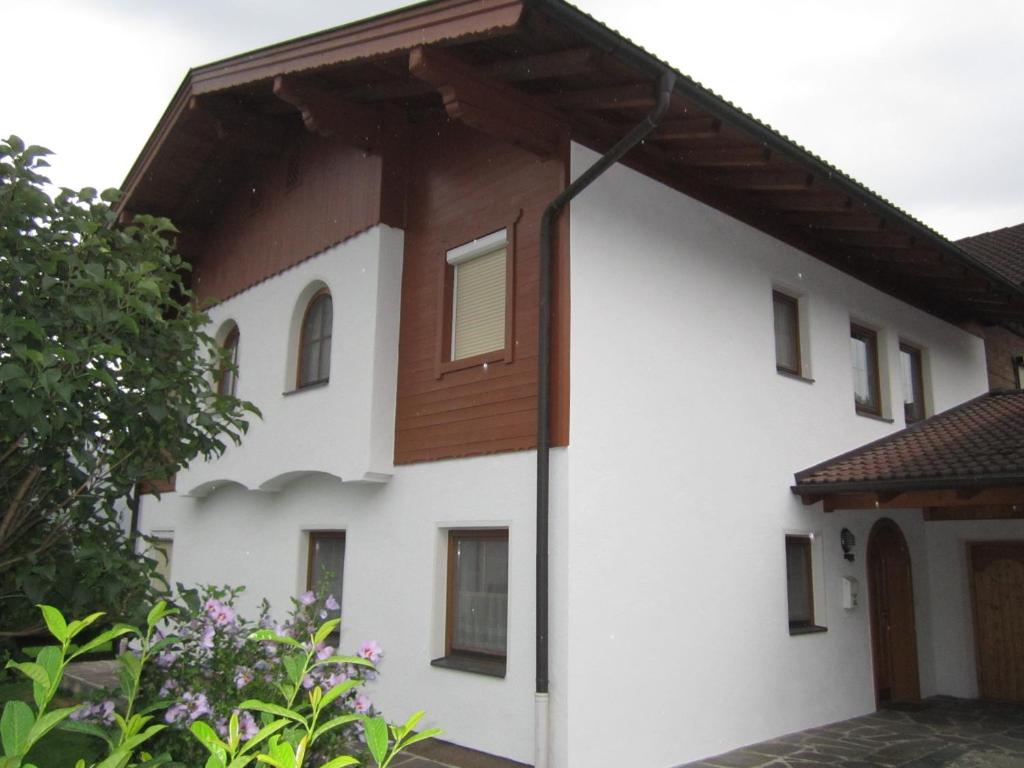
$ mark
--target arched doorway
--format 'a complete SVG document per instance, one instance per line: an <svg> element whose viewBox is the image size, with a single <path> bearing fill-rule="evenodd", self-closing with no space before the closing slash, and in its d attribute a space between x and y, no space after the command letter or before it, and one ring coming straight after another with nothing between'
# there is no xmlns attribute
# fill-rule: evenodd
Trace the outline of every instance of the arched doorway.
<svg viewBox="0 0 1024 768"><path fill-rule="evenodd" d="M871 632L876 699L877 703L916 701L920 699L920 693L910 552L899 526L888 518L877 520L870 533L867 550Z"/></svg>

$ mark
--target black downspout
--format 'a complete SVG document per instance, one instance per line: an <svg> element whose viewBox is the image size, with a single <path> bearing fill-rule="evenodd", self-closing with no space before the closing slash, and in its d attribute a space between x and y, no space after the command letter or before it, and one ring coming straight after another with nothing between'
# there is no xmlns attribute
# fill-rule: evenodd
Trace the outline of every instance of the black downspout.
<svg viewBox="0 0 1024 768"><path fill-rule="evenodd" d="M657 126L668 107L676 78L675 72L666 69L661 75L657 103L649 115L550 202L542 216L540 229L539 284L539 327L536 518L536 693L547 694L549 685L548 662L548 539L549 493L549 441L551 285L551 266L555 220L564 206L649 135Z"/></svg>

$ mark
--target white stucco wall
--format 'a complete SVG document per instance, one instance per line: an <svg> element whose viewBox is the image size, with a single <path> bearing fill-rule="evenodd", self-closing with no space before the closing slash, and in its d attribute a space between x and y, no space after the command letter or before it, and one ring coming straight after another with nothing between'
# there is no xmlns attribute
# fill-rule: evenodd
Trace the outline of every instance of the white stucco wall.
<svg viewBox="0 0 1024 768"><path fill-rule="evenodd" d="M274 490L306 473L325 472L346 481L385 481L392 470L401 278L404 234L381 224L217 305L209 310L214 334L233 322L239 327L237 396L256 404L264 418L250 418L250 429L241 446L230 446L224 455L210 462L199 460L177 476L177 492L201 496L230 481L251 489ZM330 380L326 385L295 391L297 349L302 316L311 296L324 285L332 292L333 318Z"/></svg>
<svg viewBox="0 0 1024 768"><path fill-rule="evenodd" d="M822 512L820 506L804 507L789 491L794 472L903 427L897 346L902 338L924 349L931 411L942 411L987 389L982 340L872 289L788 246L618 165L571 204L571 432L565 467L570 516L554 526L566 555L559 563L555 638L565 635L567 669L554 696L566 735L556 736L556 765L574 768L620 765L669 766L783 733L868 712L874 705L863 559L870 525L878 515ZM828 633L790 637L787 622L784 535L810 531L821 537ZM849 337L850 320L878 329L882 357L883 400L892 424L858 415L854 409ZM771 293L773 287L801 296L806 324L811 384L782 376L775 371ZM861 609L848 612L841 608L840 577L855 574L861 584ZM925 534L917 512L898 519L914 551L921 551ZM838 538L844 524L858 535L858 560L852 566L842 559ZM574 175L596 159L590 151L573 147ZM926 569L914 589L934 590ZM919 610L919 633L932 621L927 609ZM610 726L618 737L601 737Z"/></svg>
<svg viewBox="0 0 1024 768"><path fill-rule="evenodd" d="M244 584L247 589L243 605L251 617L260 598L267 597L281 615L290 603L287 599L305 590L308 534L309 530L344 530L347 536L344 575L342 649L353 653L364 640L375 639L386 649L379 679L368 686L367 693L389 720L403 719L418 709L428 710L423 725L442 727L447 740L525 762L533 761L534 619L534 455L527 452L397 467L392 479L385 484L343 483L329 476L305 477L275 493L248 491L229 484L200 499L169 494L159 501L147 496L142 505L142 529L174 537L172 579L191 583ZM432 666L430 660L444 655L446 532L449 528L508 527L510 553L507 675L502 679Z"/></svg>

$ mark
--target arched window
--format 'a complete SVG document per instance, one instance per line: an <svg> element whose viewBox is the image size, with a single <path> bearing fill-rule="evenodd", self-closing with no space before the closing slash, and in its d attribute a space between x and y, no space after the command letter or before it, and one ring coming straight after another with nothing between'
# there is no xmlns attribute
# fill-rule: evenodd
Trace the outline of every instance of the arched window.
<svg viewBox="0 0 1024 768"><path fill-rule="evenodd" d="M299 349L297 381L298 388L328 381L330 373L330 361L333 312L331 294L325 289L314 295L307 307L302 321Z"/></svg>
<svg viewBox="0 0 1024 768"><path fill-rule="evenodd" d="M226 353L224 363L220 371L217 384L217 390L220 395L236 395L239 334L238 326L234 326L227 335L222 346Z"/></svg>

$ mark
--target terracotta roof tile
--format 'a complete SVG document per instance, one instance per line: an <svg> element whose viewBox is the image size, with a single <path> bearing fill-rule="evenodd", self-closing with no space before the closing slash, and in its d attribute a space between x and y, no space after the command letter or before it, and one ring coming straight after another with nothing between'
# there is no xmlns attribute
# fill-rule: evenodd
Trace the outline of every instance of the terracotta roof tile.
<svg viewBox="0 0 1024 768"><path fill-rule="evenodd" d="M956 241L956 244L969 254L999 272L1018 285L1024 285L1024 223L969 237Z"/></svg>
<svg viewBox="0 0 1024 768"><path fill-rule="evenodd" d="M965 485L1024 483L1024 390L1005 390L988 393L889 436L797 473L795 491L837 489L862 490L895 489L903 485L953 488Z"/></svg>

